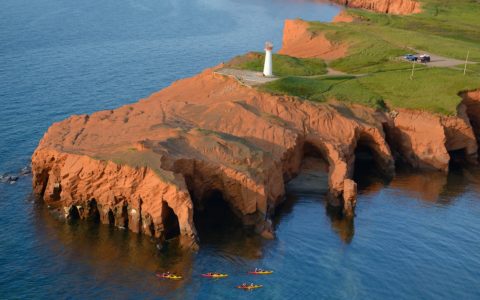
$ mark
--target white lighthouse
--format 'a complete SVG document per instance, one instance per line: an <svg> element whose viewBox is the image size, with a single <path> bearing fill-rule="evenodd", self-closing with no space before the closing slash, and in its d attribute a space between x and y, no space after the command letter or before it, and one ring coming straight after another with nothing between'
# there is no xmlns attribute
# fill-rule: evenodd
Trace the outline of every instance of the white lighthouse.
<svg viewBox="0 0 480 300"><path fill-rule="evenodd" d="M272 65L272 57L273 43L269 42L266 42L265 45L265 60L263 74L264 76L269 77L273 76Z"/></svg>

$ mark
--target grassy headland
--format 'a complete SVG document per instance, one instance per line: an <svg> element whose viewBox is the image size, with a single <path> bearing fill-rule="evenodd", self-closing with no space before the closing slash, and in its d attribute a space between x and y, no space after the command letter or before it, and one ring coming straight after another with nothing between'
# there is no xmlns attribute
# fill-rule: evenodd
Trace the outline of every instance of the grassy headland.
<svg viewBox="0 0 480 300"><path fill-rule="evenodd" d="M301 72L302 64L298 63L293 67L285 67L286 63L294 58L283 56L274 56L274 72L282 79L260 86L262 90L278 94L288 94L315 101L323 102L333 99L354 103L358 103L381 109L409 108L449 115L455 114L461 99L458 95L461 91L480 88L480 65L469 65L467 74L463 75L463 66L441 67L426 67L417 63L413 80L410 79L412 64L401 59L404 54L423 51L453 59L465 60L468 50L470 61L480 62L480 2L469 0L421 0L423 13L411 15L392 15L380 14L358 9L347 9L348 13L356 18L353 23L332 23L310 22L309 30L315 33L324 32L328 39L335 43L348 44L348 51L346 56L329 62L327 66L350 75L346 76L325 76L305 77L305 75L318 75L310 67ZM261 70L262 60L244 64L241 68Z"/></svg>

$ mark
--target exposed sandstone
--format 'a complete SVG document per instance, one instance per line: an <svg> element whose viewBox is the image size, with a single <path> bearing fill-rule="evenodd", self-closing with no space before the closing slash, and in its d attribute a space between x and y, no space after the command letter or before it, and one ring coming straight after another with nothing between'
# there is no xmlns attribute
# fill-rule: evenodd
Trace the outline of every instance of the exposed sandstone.
<svg viewBox="0 0 480 300"><path fill-rule="evenodd" d="M374 118L362 118L376 114L371 109L362 107L348 107L342 104L317 104L288 97L273 96L242 85L233 79L215 74L211 69L197 76L180 81L140 102L111 111L98 112L91 115L75 116L53 125L44 136L32 158L35 192L52 206L65 209L66 216L78 210L81 218L89 217L92 200L98 209L102 222L112 222L116 225L162 238L165 234L165 212L171 209L178 219L182 236L193 238L196 234L193 216L195 205L202 206L211 190L219 190L233 211L247 224L255 225L264 236L269 234L268 217L283 199L285 191L284 183L297 175L304 155L304 146L313 147L329 162L329 183L331 195L338 198L342 196L346 179L351 178L356 143L366 143L378 156L378 163L385 169L393 171L393 160L382 129L382 124Z"/></svg>
<svg viewBox="0 0 480 300"><path fill-rule="evenodd" d="M442 116L426 112L403 109L398 110L391 122L387 122L387 133L389 136L389 144L400 159L407 163L414 168L430 170L429 169L448 172L449 164L451 158L449 153L461 150L464 153L466 162L473 164L477 163L478 146L474 131L467 112L467 107L462 103L458 108L457 116Z"/></svg>
<svg viewBox="0 0 480 300"><path fill-rule="evenodd" d="M445 145L447 140L440 116L435 115L425 112L402 109L398 111L398 115L394 119L394 126L391 131L395 149L401 154L402 159L415 168L443 170L448 171L449 156Z"/></svg>
<svg viewBox="0 0 480 300"><path fill-rule="evenodd" d="M412 0L333 0L333 2L353 8L358 8L370 10L377 12L383 13L403 15L409 14L420 13L421 11L421 5L418 1Z"/></svg>
<svg viewBox="0 0 480 300"><path fill-rule="evenodd" d="M442 124L444 127L446 138L446 142L445 146L448 152L458 151L462 151L466 161L467 161L471 164L477 164L478 149L477 140L468 115L467 112L467 106L463 103L458 106L456 116L443 116L441 120Z"/></svg>
<svg viewBox="0 0 480 300"><path fill-rule="evenodd" d="M308 22L298 19L294 20L285 20L282 47L277 53L302 58L321 58L327 60L332 60L343 57L347 54L348 45L339 43L334 43L327 39L324 33L315 33L309 30L309 26Z"/></svg>

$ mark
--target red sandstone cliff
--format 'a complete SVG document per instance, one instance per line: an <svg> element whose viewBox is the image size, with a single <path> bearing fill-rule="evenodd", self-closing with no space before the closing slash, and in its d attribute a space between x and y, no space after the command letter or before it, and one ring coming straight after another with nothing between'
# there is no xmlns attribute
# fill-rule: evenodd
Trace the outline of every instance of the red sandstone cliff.
<svg viewBox="0 0 480 300"><path fill-rule="evenodd" d="M321 58L327 60L333 60L345 56L349 46L345 44L334 43L327 39L324 33L314 33L310 31L308 22L297 19L295 20L286 20L284 27L282 46L278 53L291 56L303 58Z"/></svg>
<svg viewBox="0 0 480 300"><path fill-rule="evenodd" d="M408 14L417 13L421 12L421 6L419 2L414 0L333 0L333 2L353 8L358 8L370 10L382 13L397 14L401 15Z"/></svg>
<svg viewBox="0 0 480 300"><path fill-rule="evenodd" d="M330 188L333 195L341 198L344 186L348 186L348 198L353 201L354 188L350 182L343 183L353 172L354 151L358 142L368 146L376 153L378 165L393 172L393 160L388 146L385 141L381 123L372 118L360 120L361 116L375 114L370 109L359 107L348 108L341 104L323 105L300 101L290 97L271 96L241 85L233 79L221 76L208 70L198 76L180 81L168 88L140 102L111 111L98 112L88 116L74 116L51 127L40 143L32 158L35 192L52 206L60 207L67 215L76 209L84 219L97 209L103 222L113 222L117 225L161 237L166 230L164 222L168 211L172 210L179 220L181 234L194 238L193 208L201 205L210 191L220 190L234 212L242 218L245 224L254 224L262 230L266 214L284 199L284 182L292 178L298 173L305 145L314 146L329 162ZM349 118L356 114L359 118Z"/></svg>

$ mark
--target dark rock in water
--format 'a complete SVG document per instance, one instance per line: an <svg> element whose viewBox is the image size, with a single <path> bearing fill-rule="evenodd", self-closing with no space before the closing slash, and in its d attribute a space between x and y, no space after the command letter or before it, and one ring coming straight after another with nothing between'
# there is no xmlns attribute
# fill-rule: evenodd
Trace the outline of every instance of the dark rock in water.
<svg viewBox="0 0 480 300"><path fill-rule="evenodd" d="M26 176L30 174L31 174L31 167L29 166L25 166L19 171L18 175L13 175L6 173L0 175L0 183L11 184L13 184L17 182L21 176Z"/></svg>
<svg viewBox="0 0 480 300"><path fill-rule="evenodd" d="M4 175L0 175L0 181L1 183L14 184L19 178L18 176L14 175L2 174Z"/></svg>
<svg viewBox="0 0 480 300"><path fill-rule="evenodd" d="M19 175L22 176L28 175L31 174L31 168L30 166L26 166L24 167L20 170L20 171Z"/></svg>

